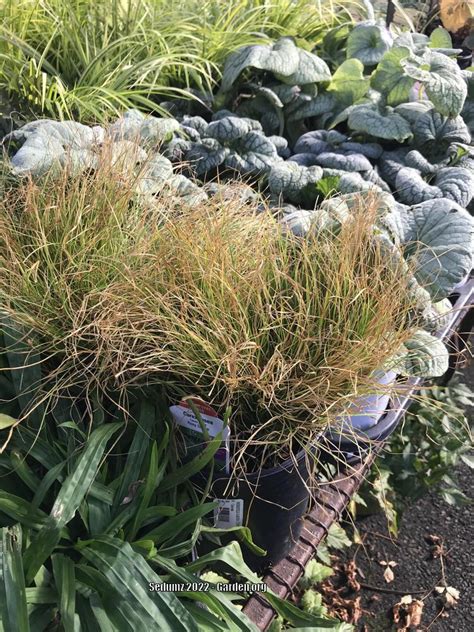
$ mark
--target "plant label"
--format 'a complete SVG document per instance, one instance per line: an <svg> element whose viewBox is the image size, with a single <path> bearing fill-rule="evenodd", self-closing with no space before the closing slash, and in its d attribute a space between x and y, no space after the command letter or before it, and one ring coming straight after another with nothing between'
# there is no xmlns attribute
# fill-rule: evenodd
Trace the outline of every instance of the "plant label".
<svg viewBox="0 0 474 632"><path fill-rule="evenodd" d="M187 461L197 456L205 447L206 443L204 438L200 420L204 425L211 439L222 433L223 445L217 451L214 456L214 461L217 471L229 474L230 438L230 430L228 426L224 426L223 420L219 418L217 412L205 402L197 398L186 398L177 405L171 406L170 410L174 423L181 428L181 431L185 449L185 455L183 460ZM199 414L200 421L190 405L190 401Z"/></svg>
<svg viewBox="0 0 474 632"><path fill-rule="evenodd" d="M242 526L243 522L243 515L244 501L241 499L217 499L218 505L214 510L214 528L229 528Z"/></svg>

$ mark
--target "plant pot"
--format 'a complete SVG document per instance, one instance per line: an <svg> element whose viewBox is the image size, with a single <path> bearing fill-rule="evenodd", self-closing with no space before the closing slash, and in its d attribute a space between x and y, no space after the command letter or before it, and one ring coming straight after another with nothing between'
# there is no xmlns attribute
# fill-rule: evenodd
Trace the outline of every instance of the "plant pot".
<svg viewBox="0 0 474 632"><path fill-rule="evenodd" d="M339 424L327 430L324 435L322 443L320 459L327 462L342 458L348 462L359 460L367 454L373 444L385 440L394 430L398 422L387 413L390 401L390 396L387 392L383 394L373 394L358 398L350 408L357 410L356 414L339 417ZM393 371L384 372L378 371L377 376L377 382L382 386L387 387L395 382L397 374Z"/></svg>
<svg viewBox="0 0 474 632"><path fill-rule="evenodd" d="M234 507L229 509L225 517L229 518L228 526L234 526L232 518L240 517L240 525L250 528L254 543L266 551L266 556L259 556L248 550L244 544L242 550L245 561L254 571L261 571L271 565L275 564L288 554L298 539L302 528L303 518L308 506L310 497L311 456L304 450L275 467L250 473L237 478L233 478L220 474L213 478L209 494L210 499L223 499L227 501L234 501ZM202 489L206 480L201 474L194 480ZM231 535L220 538L224 543L236 537ZM218 526L226 527L225 523L219 521Z"/></svg>

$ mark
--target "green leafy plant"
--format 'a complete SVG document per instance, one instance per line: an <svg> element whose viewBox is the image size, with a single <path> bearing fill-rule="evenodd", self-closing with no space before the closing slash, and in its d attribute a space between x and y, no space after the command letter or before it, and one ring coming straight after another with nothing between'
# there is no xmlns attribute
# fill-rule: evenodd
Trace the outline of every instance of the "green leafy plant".
<svg viewBox="0 0 474 632"><path fill-rule="evenodd" d="M461 504L469 501L456 482L454 468L463 463L472 468L474 464L472 454L474 445L468 411L474 404L474 397L471 389L454 378L448 387L434 386L422 390L406 415L401 430L390 437L383 455L376 463L361 493L362 498L369 509L378 506L386 512L392 531L396 531L398 517L408 505L429 492L434 491L438 493L450 504ZM360 505L360 512L368 511Z"/></svg>
<svg viewBox="0 0 474 632"><path fill-rule="evenodd" d="M50 0L39 3L33 0L7 1L0 7L0 88L21 103L22 114L28 116L27 110L57 118L79 117L82 122L104 120L126 108L136 107L150 111L161 110L157 103L162 98L179 97L206 99L202 93L209 92L220 75L220 68L228 54L240 46L268 41L269 37L291 35L316 40L322 36L327 28L351 19L344 2L314 3L307 0L278 0L270 3L265 0L243 0L230 4L222 0L180 0L170 3L163 0L140 0L134 3L105 0L92 4L85 2Z"/></svg>

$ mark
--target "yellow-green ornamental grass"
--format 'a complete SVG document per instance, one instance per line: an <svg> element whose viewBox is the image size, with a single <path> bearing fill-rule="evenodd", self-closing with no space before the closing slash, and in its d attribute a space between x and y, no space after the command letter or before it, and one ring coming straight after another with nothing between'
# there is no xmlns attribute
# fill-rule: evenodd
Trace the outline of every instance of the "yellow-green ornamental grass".
<svg viewBox="0 0 474 632"><path fill-rule="evenodd" d="M410 306L407 278L401 269L389 267L372 237L372 225L377 208L376 197L363 199L337 234L316 232L304 239L283 232L272 214L238 202L238 196L224 201L218 197L194 209L178 206L172 197L164 194L145 209L135 197L133 177L115 173L105 159L95 173L71 178L67 172L35 183L27 179L5 194L0 205L0 300L2 311L26 328L46 359L44 370L54 377L55 388L76 384L86 391L98 388L124 393L131 388L164 385L171 404L184 395L200 395L222 412L230 405L233 436L242 442L271 442L285 450L293 439L303 441L321 429L351 396L371 389L370 371L381 366L410 334L407 316Z"/></svg>

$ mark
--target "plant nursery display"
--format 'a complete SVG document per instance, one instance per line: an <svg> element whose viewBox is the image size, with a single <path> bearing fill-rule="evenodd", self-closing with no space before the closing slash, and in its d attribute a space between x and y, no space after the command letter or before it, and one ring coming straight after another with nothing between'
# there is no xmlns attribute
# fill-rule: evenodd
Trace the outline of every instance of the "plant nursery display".
<svg viewBox="0 0 474 632"><path fill-rule="evenodd" d="M377 19L370 3L248 0L101 2L0 2L0 93L19 114L1 121L0 232L0 616L4 629L18 630L256 630L241 609L246 592L193 589L216 571L224 581L260 582L258 572L286 556L298 537L312 492L324 437L375 429L394 393L405 392L415 378L439 377L448 370L449 354L439 332L447 328L454 299L472 272L474 252L474 69L460 64L448 30L438 26L429 34L408 32ZM267 592L265 598L285 621L300 628L343 630L335 620L303 611ZM150 589L165 582L190 584L186 591Z"/></svg>

